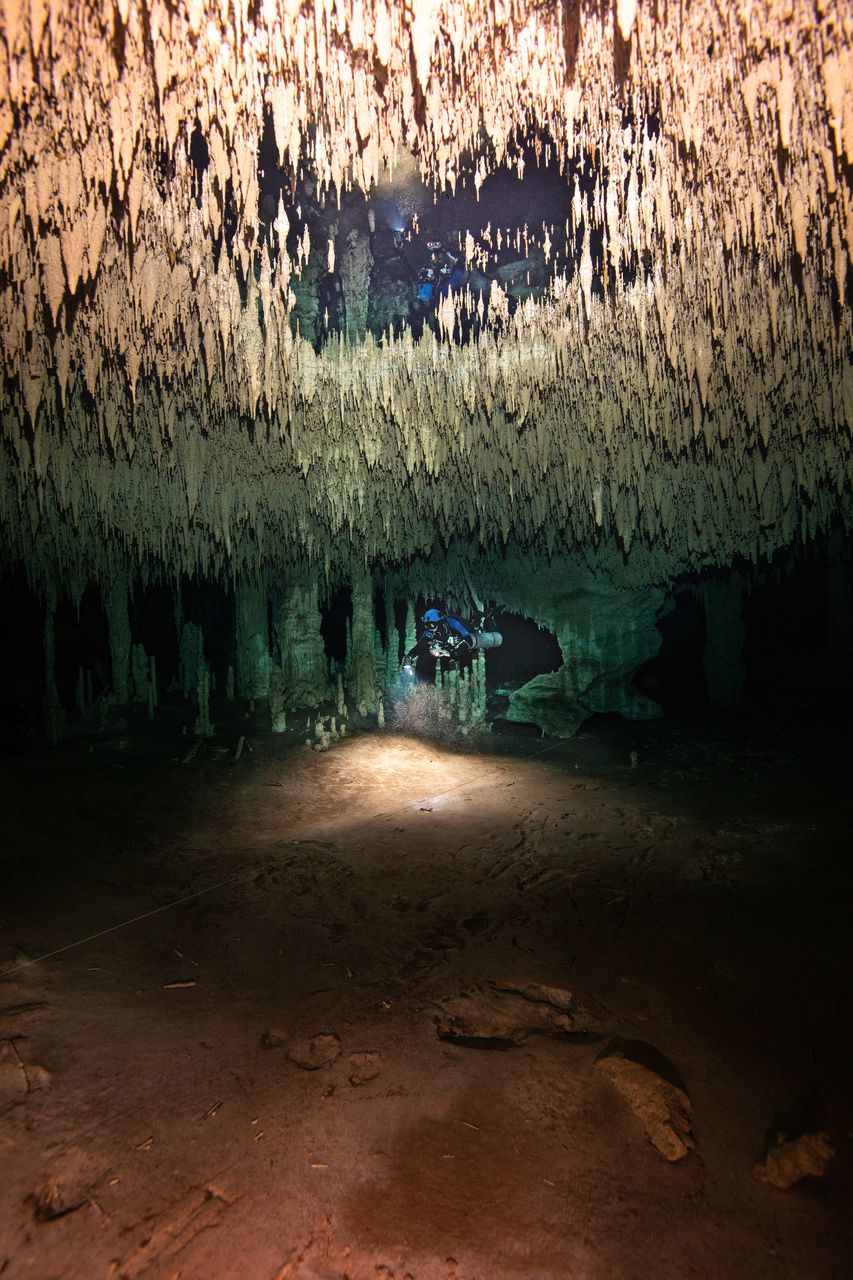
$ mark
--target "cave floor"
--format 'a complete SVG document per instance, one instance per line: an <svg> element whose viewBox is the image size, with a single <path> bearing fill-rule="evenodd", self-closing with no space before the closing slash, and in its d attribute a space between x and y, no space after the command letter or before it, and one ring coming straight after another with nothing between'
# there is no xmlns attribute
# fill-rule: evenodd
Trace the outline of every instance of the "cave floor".
<svg viewBox="0 0 853 1280"><path fill-rule="evenodd" d="M367 730L320 754L255 729L238 762L214 739L185 764L168 725L13 758L3 768L4 886L0 918L0 1275L45 1280L107 1277L473 1280L689 1280L828 1280L850 1275L851 1106L850 787L844 723L831 732L746 718L734 728L722 721L632 726L601 720L565 744L499 735L463 749ZM613 1037L652 1044L681 1073L691 1100L695 1148L677 1164L666 1161L594 1061ZM826 1129L838 1151L826 1174L785 1191L755 1181L752 1170L771 1135ZM586 1033L531 1029L526 1036L476 1038L496 1007L524 1023L532 1003L505 988L536 983L569 990L590 1015ZM451 1008L470 1010L471 1037L439 1038Z"/></svg>

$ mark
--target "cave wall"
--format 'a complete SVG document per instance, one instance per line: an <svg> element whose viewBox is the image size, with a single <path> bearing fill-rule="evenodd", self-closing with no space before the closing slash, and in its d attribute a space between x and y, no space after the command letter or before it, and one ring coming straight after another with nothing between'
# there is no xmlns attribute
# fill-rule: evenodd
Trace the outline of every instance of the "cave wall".
<svg viewBox="0 0 853 1280"><path fill-rule="evenodd" d="M656 622L672 604L663 587L628 588L576 569L573 574L549 563L513 594L512 606L555 634L563 656L563 666L555 672L538 675L512 694L504 717L509 721L533 723L552 736L571 736L592 713L615 712L631 719L651 719L662 714L658 704L635 689L632 680L639 667L659 653L661 638Z"/></svg>

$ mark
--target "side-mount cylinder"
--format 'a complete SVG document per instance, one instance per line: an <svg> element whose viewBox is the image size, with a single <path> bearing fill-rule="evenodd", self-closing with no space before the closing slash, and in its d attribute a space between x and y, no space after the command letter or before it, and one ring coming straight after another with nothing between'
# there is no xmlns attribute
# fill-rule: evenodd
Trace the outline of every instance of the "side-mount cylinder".
<svg viewBox="0 0 853 1280"><path fill-rule="evenodd" d="M502 635L495 631L484 632L473 632L474 648L478 650L493 649L501 646L502 642Z"/></svg>

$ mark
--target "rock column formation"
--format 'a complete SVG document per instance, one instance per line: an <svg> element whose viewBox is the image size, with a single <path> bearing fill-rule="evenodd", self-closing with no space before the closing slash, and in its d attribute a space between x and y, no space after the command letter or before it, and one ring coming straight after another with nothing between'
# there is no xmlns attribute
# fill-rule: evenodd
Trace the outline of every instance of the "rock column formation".
<svg viewBox="0 0 853 1280"><path fill-rule="evenodd" d="M395 612L395 595L394 584L390 579L386 579L384 595L385 605L385 624L386 640L383 687L387 690L391 690L398 684L401 672L400 659L400 636L397 628Z"/></svg>
<svg viewBox="0 0 853 1280"><path fill-rule="evenodd" d="M354 577L352 585L352 609L351 642L347 680L350 698L359 715L376 714L379 692L377 686L375 663L375 636L373 586L372 579L369 573L362 571Z"/></svg>
<svg viewBox="0 0 853 1280"><path fill-rule="evenodd" d="M183 622L180 628L179 638L180 681L184 698L189 700L196 697L200 673L206 668L203 634L201 628L193 622Z"/></svg>
<svg viewBox="0 0 853 1280"><path fill-rule="evenodd" d="M286 588L284 597L275 614L274 627L279 648L284 684L284 705L290 709L315 707L330 697L331 691L323 639L320 628L321 617L316 579L303 582L292 582Z"/></svg>
<svg viewBox="0 0 853 1280"><path fill-rule="evenodd" d="M269 692L271 659L269 642L268 601L266 589L260 586L242 584L237 587L235 593L236 621L236 652L238 689L240 696L250 700L267 699Z"/></svg>

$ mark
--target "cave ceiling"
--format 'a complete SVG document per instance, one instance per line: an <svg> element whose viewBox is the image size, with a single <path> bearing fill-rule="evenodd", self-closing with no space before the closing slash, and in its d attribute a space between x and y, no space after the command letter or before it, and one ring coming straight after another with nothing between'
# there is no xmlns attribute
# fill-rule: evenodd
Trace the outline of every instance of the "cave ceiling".
<svg viewBox="0 0 853 1280"><path fill-rule="evenodd" d="M199 0L5 1L0 7L0 320L2 335L0 531L4 564L21 564L39 589L76 591L129 565L146 575L204 574L236 579L307 566L331 582L355 562L399 566L437 552L584 556L638 582L662 582L688 570L765 557L851 516L853 221L853 6L816 0L593 4L523 0ZM435 241L454 270L452 285L418 299Z"/></svg>

